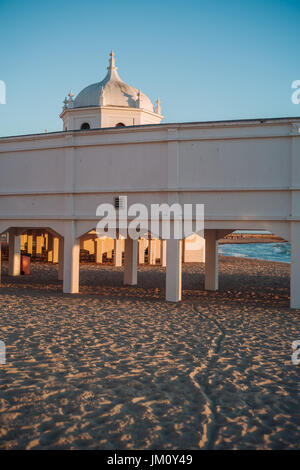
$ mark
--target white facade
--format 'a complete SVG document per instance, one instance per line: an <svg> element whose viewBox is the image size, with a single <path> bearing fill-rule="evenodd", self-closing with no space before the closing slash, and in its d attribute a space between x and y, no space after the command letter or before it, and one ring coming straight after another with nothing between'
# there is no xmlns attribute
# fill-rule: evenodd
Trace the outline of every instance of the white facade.
<svg viewBox="0 0 300 470"><path fill-rule="evenodd" d="M279 119L180 124L167 124L130 128L107 128L90 131L71 131L40 135L0 138L1 171L0 176L0 233L11 230L12 242L11 273L18 260L18 235L29 229L46 229L63 241L64 256L60 255L60 274L63 268L63 292L79 292L79 238L95 228L97 223L96 208L101 203L113 203L116 196L128 195L128 205L139 202L144 203L150 208L150 203L197 203L205 205L206 271L206 289L218 289L216 249L217 240L226 234L238 229L269 230L291 242L291 307L300 309L300 118L284 118ZM181 243L167 240L166 299L176 301L181 299ZM137 245L128 245L129 254L126 258L126 283L138 282L136 275ZM174 255L170 257L170 249Z"/></svg>
<svg viewBox="0 0 300 470"><path fill-rule="evenodd" d="M205 289L218 290L218 269L217 240L237 229L268 230L291 242L291 307L300 309L300 118L292 118L176 124L160 124L162 117L159 99L154 108L149 98L138 90L124 83L119 77L112 51L106 77L101 81L85 88L73 99L72 93L66 98L61 116L64 131L39 135L0 138L1 171L0 176L0 234L9 230L9 274L20 275L20 262L21 234L26 234L31 249L33 232L39 249L46 231L50 258L59 262L58 276L63 282L63 292L76 293L79 289L79 262L80 246L88 245L95 252L96 262L101 262L104 244L95 237L95 229L99 219L95 214L100 203L114 203L115 197L128 196L128 206L135 203L145 203L150 214L150 204L179 203L205 204L205 241L194 235L184 241L170 240L158 243L154 240L115 241L115 265L122 265L122 251L125 245L125 264L124 283L137 284L137 262L144 262L145 248L148 243L150 264L155 264L158 257L166 269L166 300L177 301L181 299L181 268L182 258L186 261L205 260Z"/></svg>

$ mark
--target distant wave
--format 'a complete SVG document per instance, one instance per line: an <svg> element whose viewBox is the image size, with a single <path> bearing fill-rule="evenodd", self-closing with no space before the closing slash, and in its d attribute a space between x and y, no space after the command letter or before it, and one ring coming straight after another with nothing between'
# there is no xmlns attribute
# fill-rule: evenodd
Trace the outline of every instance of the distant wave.
<svg viewBox="0 0 300 470"><path fill-rule="evenodd" d="M290 263L290 244L286 242L279 243L256 243L234 244L225 244L219 245L219 254L226 256L241 257L281 262Z"/></svg>

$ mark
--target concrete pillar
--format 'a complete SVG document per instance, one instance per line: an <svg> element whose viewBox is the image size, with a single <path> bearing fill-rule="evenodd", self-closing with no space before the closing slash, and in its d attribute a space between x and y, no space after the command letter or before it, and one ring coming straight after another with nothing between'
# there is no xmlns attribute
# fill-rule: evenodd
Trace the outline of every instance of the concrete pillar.
<svg viewBox="0 0 300 470"><path fill-rule="evenodd" d="M218 290L218 243L216 237L216 230L205 230L205 290Z"/></svg>
<svg viewBox="0 0 300 470"><path fill-rule="evenodd" d="M291 260L290 283L290 307L296 309L300 309L300 222L291 222L290 230L291 232Z"/></svg>
<svg viewBox="0 0 300 470"><path fill-rule="evenodd" d="M110 238L107 238L103 239L103 253L106 253L106 257L107 259L111 259L112 257L112 250L114 246L114 240Z"/></svg>
<svg viewBox="0 0 300 470"><path fill-rule="evenodd" d="M64 240L61 236L61 238L59 238L59 243L58 260L58 280L63 280L64 270Z"/></svg>
<svg viewBox="0 0 300 470"><path fill-rule="evenodd" d="M142 238L138 240L138 263L140 264L144 264L145 262L145 254L146 240Z"/></svg>
<svg viewBox="0 0 300 470"><path fill-rule="evenodd" d="M25 245L27 241L27 236L26 234L22 234L21 236L20 234L20 240L21 238L20 245L20 249L24 251L25 251Z"/></svg>
<svg viewBox="0 0 300 470"><path fill-rule="evenodd" d="M49 238L48 233L46 233L43 235L43 239L45 250L48 251L48 244Z"/></svg>
<svg viewBox="0 0 300 470"><path fill-rule="evenodd" d="M138 240L134 240L128 237L125 241L125 256L124 260L125 264L124 271L124 284L131 285L137 285L137 268L138 246Z"/></svg>
<svg viewBox="0 0 300 470"><path fill-rule="evenodd" d="M99 264L103 262L103 240L96 238L94 242L95 242L95 262Z"/></svg>
<svg viewBox="0 0 300 470"><path fill-rule="evenodd" d="M88 251L90 255L95 254L95 247L94 240L92 239L86 239L82 241L82 247L83 249Z"/></svg>
<svg viewBox="0 0 300 470"><path fill-rule="evenodd" d="M156 249L156 239L149 239L148 248L148 261L150 265L155 265L156 263L156 256L157 258Z"/></svg>
<svg viewBox="0 0 300 470"><path fill-rule="evenodd" d="M50 233L47 237L47 258L48 262L53 262L53 238L51 234Z"/></svg>
<svg viewBox="0 0 300 470"><path fill-rule="evenodd" d="M42 248L44 243L44 239L43 235L39 234L37 234L36 237L36 245L35 243L36 250L35 248L36 255L38 255L42 254Z"/></svg>
<svg viewBox="0 0 300 470"><path fill-rule="evenodd" d="M16 276L20 275L20 266L21 260L20 247L21 239L20 241L20 236L16 231L15 229L10 229L9 232L9 265L8 274L12 276Z"/></svg>
<svg viewBox="0 0 300 470"><path fill-rule="evenodd" d="M121 266L122 266L122 239L117 239L115 240L114 241L114 265L118 267Z"/></svg>
<svg viewBox="0 0 300 470"><path fill-rule="evenodd" d="M32 233L29 233L27 237L27 252L28 254L32 254L33 252L33 237Z"/></svg>
<svg viewBox="0 0 300 470"><path fill-rule="evenodd" d="M106 241L106 247L107 245L106 252L106 258L108 259L112 259L112 255L111 242L112 242L114 241L109 239L107 240Z"/></svg>
<svg viewBox="0 0 300 470"><path fill-rule="evenodd" d="M59 238L57 237L53 237L52 247L53 251L53 255L52 259L53 263L58 263L59 245Z"/></svg>
<svg viewBox="0 0 300 470"><path fill-rule="evenodd" d="M167 253L167 241L165 240L161 240L161 244L160 249L161 250L160 257L161 266L164 267L166 267Z"/></svg>
<svg viewBox="0 0 300 470"><path fill-rule="evenodd" d="M75 237L75 229L74 222L72 222L65 232L64 241L64 267L63 290L64 293L79 293L79 270L80 248L80 239Z"/></svg>
<svg viewBox="0 0 300 470"><path fill-rule="evenodd" d="M170 239L167 242L167 253L166 276L166 301L176 302L181 300L182 296L182 240Z"/></svg>

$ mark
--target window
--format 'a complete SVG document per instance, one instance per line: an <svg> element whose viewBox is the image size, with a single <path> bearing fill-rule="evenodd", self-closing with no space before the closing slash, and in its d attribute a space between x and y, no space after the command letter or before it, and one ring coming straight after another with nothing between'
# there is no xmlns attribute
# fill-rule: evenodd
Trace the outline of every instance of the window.
<svg viewBox="0 0 300 470"><path fill-rule="evenodd" d="M89 123L85 122L81 125L81 130L86 130L90 129L90 127Z"/></svg>
<svg viewBox="0 0 300 470"><path fill-rule="evenodd" d="M116 124L115 128L116 127L125 127L125 124L120 122L121 123Z"/></svg>

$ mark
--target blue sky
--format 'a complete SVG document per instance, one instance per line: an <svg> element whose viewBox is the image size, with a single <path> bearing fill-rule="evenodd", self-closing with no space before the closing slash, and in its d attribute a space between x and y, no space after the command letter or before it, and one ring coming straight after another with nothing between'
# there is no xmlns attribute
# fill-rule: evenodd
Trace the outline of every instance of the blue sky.
<svg viewBox="0 0 300 470"><path fill-rule="evenodd" d="M0 0L0 41L1 46L0 79L5 81L7 89L7 105L0 105L0 136L13 135L61 130L60 114L63 100L71 88L76 95L83 87L104 78L110 50L115 50L119 74L125 82L140 89L154 101L159 95L165 122L180 122L267 117L300 116L300 106L291 103L291 82L300 78L299 46L300 42L300 1L284 0L280 1L192 0L155 0L144 2L131 0L37 1Z"/></svg>

